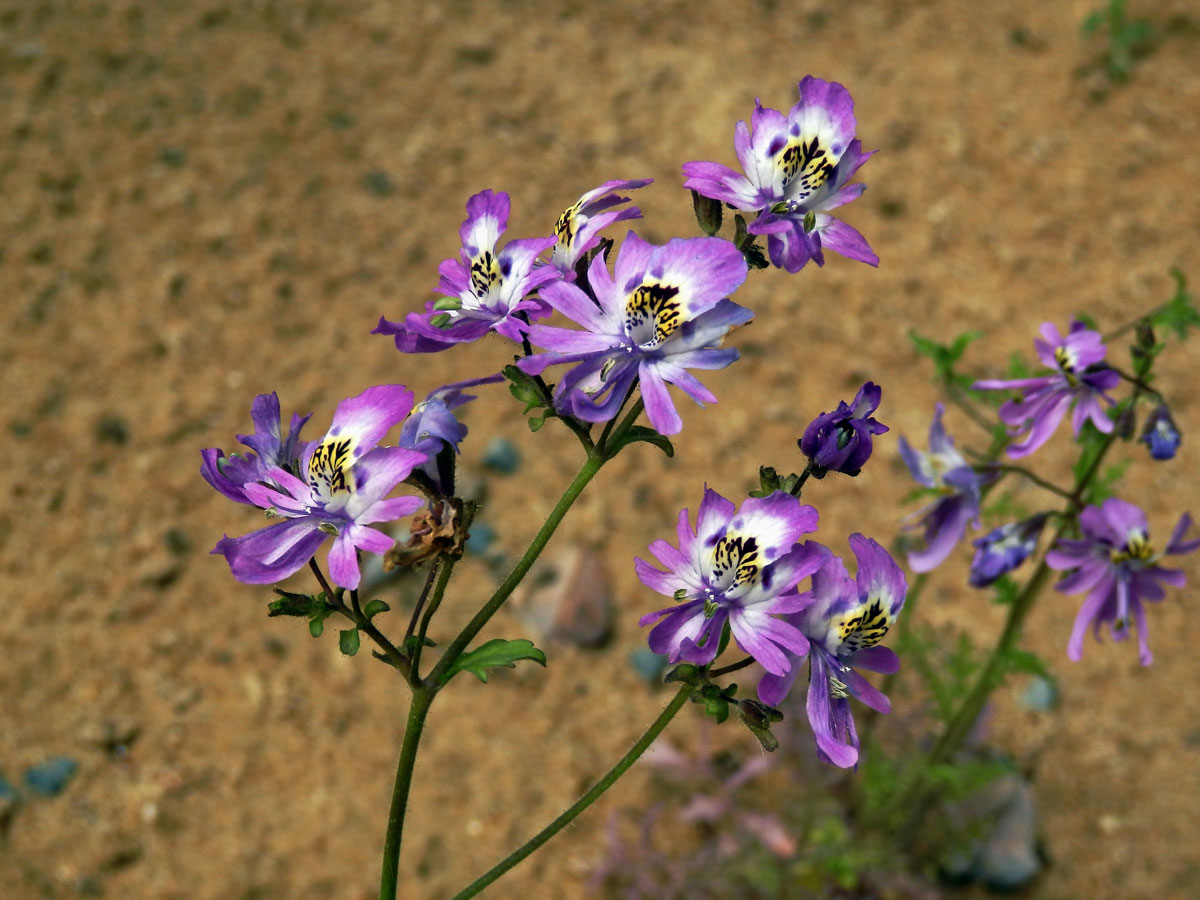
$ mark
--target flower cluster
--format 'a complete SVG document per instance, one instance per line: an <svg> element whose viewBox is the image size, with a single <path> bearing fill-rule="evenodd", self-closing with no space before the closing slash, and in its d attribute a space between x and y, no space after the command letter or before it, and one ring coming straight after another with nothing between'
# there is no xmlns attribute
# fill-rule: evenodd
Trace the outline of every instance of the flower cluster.
<svg viewBox="0 0 1200 900"><path fill-rule="evenodd" d="M488 188L468 197L456 256L441 261L435 297L397 321L381 317L373 333L388 335L405 354L439 352L495 334L510 342L516 367L438 387L414 407L414 393L402 385L378 385L340 403L325 437L304 443L298 435L307 418L296 417L283 437L277 396L265 394L253 404L254 436L239 438L251 452L227 457L218 449L203 450L203 476L226 497L282 520L240 537L224 537L215 547L238 579L254 584L280 581L311 562L327 540L329 579L342 589L358 589L361 553L388 554L389 564L415 565L442 551L430 537L452 526L455 458L466 431L454 411L472 398L468 389L509 378L515 395L564 419L592 452L616 453L590 426L614 421L636 395L654 432L674 436L683 425L671 386L704 407L718 398L693 372L726 368L740 357L724 340L755 314L732 299L762 255L738 220L735 245L701 222L708 236L651 243L631 230L620 240L605 234L613 225L642 218L628 196L651 180L607 180L568 205L545 235L506 240L512 203L508 194ZM887 703L854 669L892 670L895 657L877 646L904 602L904 579L885 550L858 534L849 539L859 565L854 579L829 549L803 538L817 529L818 511L796 499L804 480L834 471L856 476L873 452L873 438L889 430L874 418L883 390L867 381L853 400L815 418L798 442L809 466L785 488L736 505L707 489L693 527L686 509L679 516L676 546L658 540L649 548L663 569L638 559L638 577L676 603L645 617L651 647L672 659L708 667L731 639L765 669L760 695L778 703L807 657L810 667L809 708L822 759L852 766L857 743L845 698L853 695L882 710ZM861 150L850 93L841 85L809 76L798 83L799 102L786 114L757 105L750 129L739 123L734 141L745 175L715 163L689 162L683 167L686 189L754 215L747 232L764 236L772 263L791 272L824 260L825 248L874 265L878 259L859 233L827 213L859 196L866 186L849 183L871 154ZM425 500L417 495L391 496L401 481L416 486L429 502L414 518L406 546L376 526L416 513ZM556 385L542 381L546 371L563 366Z"/></svg>
<svg viewBox="0 0 1200 900"><path fill-rule="evenodd" d="M646 586L674 599L677 604L642 616L641 625L654 624L649 636L650 648L673 661L709 666L721 651L726 627L737 645L765 669L758 688L759 699L774 707L788 694L805 656L809 659L808 712L821 758L843 767L857 764L858 744L847 698L853 696L884 713L890 709L887 699L854 670L893 672L899 665L894 653L878 645L896 619L905 598L906 582L898 566L878 543L856 533L849 540L859 564L856 578L849 577L841 560L820 544L799 539L817 529L818 512L783 491L743 501L741 508L707 488L692 527L688 509L680 511L676 546L659 539L648 547L663 569L638 558L635 571ZM811 575L812 589L801 593L797 585Z"/></svg>
<svg viewBox="0 0 1200 900"><path fill-rule="evenodd" d="M1124 638L1136 626L1142 664L1150 663L1144 602L1163 599L1163 585L1183 586L1183 573L1157 565L1160 556L1149 545L1145 514L1135 505L1114 497L1086 508L1077 516L1082 538L1061 537L1074 516L1083 487L1078 485L1074 493L1057 489L1070 502L1066 513L1040 512L1019 521L1004 523L973 543L977 549L970 569L969 584L986 588L1033 556L1045 525L1053 515L1067 521L1044 558L1047 565L1067 573L1055 587L1065 594L1085 593L1068 645L1068 658L1080 659L1084 635L1089 627L1098 635L1102 624L1117 638ZM1051 372L1030 378L976 381L973 390L1013 390L1021 393L1000 406L998 416L1008 428L1009 444L1001 445L1011 459L1028 458L1049 440L1069 410L1076 439L1089 421L1101 436L1133 438L1137 395L1110 418L1105 409L1118 407L1110 392L1122 381L1122 375L1106 361L1107 351L1101 334L1076 320L1064 336L1052 322L1043 323L1035 347L1038 358ZM923 514L925 547L908 555L913 571L926 572L941 564L972 520L978 528L982 488L1002 474L1002 467L986 462L973 467L956 450L941 425L942 407L938 406L930 432L930 454L917 453L901 438L901 451L917 482L941 494ZM1181 442L1180 432L1161 398L1146 419L1139 437L1156 460L1173 459ZM1188 553L1200 544L1181 540L1192 520L1184 514L1163 553ZM1134 348L1134 359L1150 360L1156 351L1153 336L1147 333ZM1141 390L1156 393L1141 376L1127 377ZM1044 487L1051 485L1026 470L1014 469Z"/></svg>

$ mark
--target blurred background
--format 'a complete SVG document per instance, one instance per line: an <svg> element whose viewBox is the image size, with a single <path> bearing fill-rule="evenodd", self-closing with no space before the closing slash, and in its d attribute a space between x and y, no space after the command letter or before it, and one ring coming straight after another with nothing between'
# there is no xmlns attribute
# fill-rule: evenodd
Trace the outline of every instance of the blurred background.
<svg viewBox="0 0 1200 900"><path fill-rule="evenodd" d="M824 269L754 272L736 298L759 316L732 338L743 361L704 378L721 402L703 411L684 400L675 460L637 447L600 474L549 548L552 556L577 547L604 560L613 636L601 651L539 634L534 616L502 612L485 635L535 638L551 662L457 685L438 699L420 755L402 863L404 898L445 898L539 828L607 768L667 701L629 661L646 640L636 619L664 602L635 580L632 563L708 485L733 498L756 486L758 465L801 469L794 442L807 422L872 379L885 387L876 459L857 480L831 477L804 496L822 510L820 539L842 552L851 530L892 541L912 485L895 452L899 434L923 448L937 390L905 334L912 328L945 341L970 328L985 332L965 367L994 377L1031 348L1037 325L1087 310L1106 330L1171 297L1171 266L1199 279L1200 18L1192 1L1129 4L1157 29L1125 85L1113 85L1099 60L1107 39L1081 37L1080 24L1101 0L1062 2L459 3L11 0L0 2L0 393L10 501L0 513L0 553L7 590L0 622L0 895L17 900L95 896L189 900L372 897L407 694L393 672L366 656L342 658L332 631L314 641L300 622L264 617L269 591L236 584L211 545L261 523L211 490L198 475L200 447L233 448L255 394L278 390L284 411L315 412L308 438L322 434L337 402L375 383L402 381L418 392L499 369L512 352L499 338L430 357L401 357L387 338L368 334L381 314L396 320L431 298L439 260L457 253L466 197L487 187L512 194L509 238L542 235L577 196L608 179L655 178L635 199L646 217L636 228L653 242L696 233L678 165L693 158L734 164L733 129L755 102L787 110L805 73L844 83L853 93L863 147L880 150L859 175L871 188L844 213L882 257L878 270L831 255ZM1133 646L1090 643L1078 665L1063 652L1077 600L1048 593L1030 620L1026 645L1054 661L1062 702L1048 713L1017 702L1021 679L998 693L985 736L1031 772L1040 806L1039 834L1050 861L1032 897L1190 897L1200 879L1200 706L1194 558L1183 561L1191 583L1151 611L1152 668L1139 668ZM579 449L561 427L530 434L503 387L467 407L462 465L486 500L481 519L492 533L460 567L436 637L467 619L577 470ZM687 852L703 838L677 820L678 806L642 766L581 820L490 892L491 897L584 897L611 855L609 824L658 804L657 833ZM1196 350L1174 344L1159 368L1185 443L1175 461L1154 466L1138 444L1117 451L1134 460L1123 496L1146 507L1159 540L1197 499ZM921 617L987 642L1004 611L965 587L965 548L924 596ZM680 749L710 738L694 709L667 732ZM397 610L386 624L402 633L408 583L381 592ZM1071 457L1064 429L1041 456L1063 472ZM820 771L784 796L795 804L824 790ZM749 734L721 735L745 761L760 753ZM921 698L903 690L893 698L901 720ZM974 425L951 410L946 425L966 439Z"/></svg>

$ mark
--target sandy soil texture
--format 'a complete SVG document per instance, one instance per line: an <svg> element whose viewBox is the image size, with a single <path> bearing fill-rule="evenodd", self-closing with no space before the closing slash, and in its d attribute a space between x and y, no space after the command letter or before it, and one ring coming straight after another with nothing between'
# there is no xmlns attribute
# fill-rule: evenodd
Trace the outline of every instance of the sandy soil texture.
<svg viewBox="0 0 1200 900"><path fill-rule="evenodd" d="M997 376L1013 352L1028 354L1037 324L1085 310L1109 328L1170 297L1172 266L1200 281L1200 14L1191 2L1136 3L1163 35L1127 86L1114 89L1087 67L1100 47L1078 33L1092 1L1015 2L501 3L9 0L0 4L0 399L9 501L0 512L0 561L7 590L0 625L0 774L20 788L23 771L54 756L75 759L79 771L57 798L23 797L0 840L0 895L9 900L87 896L189 900L370 898L407 699L393 672L366 657L341 658L333 634L313 641L300 623L264 617L269 592L236 584L210 546L261 521L217 495L198 477L199 447L232 447L256 393L278 390L285 411L315 412L312 437L322 433L337 401L375 383L402 381L418 391L498 369L511 353L498 338L427 358L404 358L371 330L381 314L396 319L430 299L441 259L456 254L465 198L487 187L513 195L509 237L545 234L567 204L607 178L655 178L639 196L647 239L695 233L678 165L693 158L734 164L733 129L755 103L787 108L804 73L841 81L853 91L863 145L880 151L861 172L871 189L845 213L882 257L878 270L833 256L822 270L753 273L740 298L759 318L732 338L745 358L705 379L721 402L704 410L687 403L675 460L637 449L605 471L554 540L598 548L610 563L617 634L604 653L551 644L549 670L531 667L447 691L434 709L413 792L402 897L444 899L539 827L600 774L666 702L629 668L628 653L645 642L636 618L662 603L636 580L631 563L708 484L733 497L753 486L759 464L798 468L793 444L806 422L870 378L885 386L878 461L858 480L826 481L814 495L829 544L856 530L887 540L897 532L911 484L895 453L898 434L922 445L937 392L905 335L913 327L944 338L975 327L989 336L970 364ZM1050 864L1033 897L1188 898L1200 883L1200 749L1195 558L1183 561L1191 584L1151 611L1155 665L1141 669L1131 645L1090 645L1077 665L1062 653L1077 601L1049 594L1032 616L1026 646L1054 660L1064 700L1057 714L1039 718L1001 692L990 738L1034 767ZM500 389L469 407L463 467L476 470L493 436L513 441L523 462L511 478L489 478L484 520L496 531L495 551L515 555L575 472L579 450L560 427L530 434ZM1126 496L1145 506L1161 540L1184 509L1199 509L1195 345L1167 356L1161 381L1186 439L1177 460L1153 467L1136 444ZM644 804L648 776L637 771L596 809L486 896L537 898L582 897L612 810ZM961 564L941 576L921 615L989 637L1003 613L963 587ZM437 637L465 621L497 576L482 560L463 562ZM486 636L524 636L528 627L505 611ZM1056 466L1069 461L1065 432L1044 454ZM683 743L700 717L692 709L671 731ZM972 424L952 411L949 428L967 434Z"/></svg>

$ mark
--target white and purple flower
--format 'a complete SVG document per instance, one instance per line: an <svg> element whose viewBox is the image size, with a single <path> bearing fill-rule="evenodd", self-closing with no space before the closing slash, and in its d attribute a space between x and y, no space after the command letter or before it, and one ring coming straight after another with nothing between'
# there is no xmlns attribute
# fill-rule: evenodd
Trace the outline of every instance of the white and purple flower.
<svg viewBox="0 0 1200 900"><path fill-rule="evenodd" d="M203 448L201 474L214 489L235 502L254 505L245 494L244 486L249 483L271 480L267 470L276 466L292 472L298 471L299 459L307 445L299 440L299 433L312 414L301 417L293 412L289 433L285 440L281 435L281 412L277 393L259 394L252 403L251 417L256 429L255 435L237 435L238 440L251 449L249 453L232 453L227 458L219 448Z"/></svg>
<svg viewBox="0 0 1200 900"><path fill-rule="evenodd" d="M1180 517L1163 552L1157 554L1150 543L1146 515L1139 507L1117 498L1108 498L1101 506L1088 506L1080 516L1082 540L1061 539L1045 556L1049 567L1068 573L1055 587L1066 594L1087 593L1077 614L1067 648L1067 655L1074 662L1082 657L1084 638L1089 626L1098 639L1101 625L1106 625L1115 640L1128 638L1132 624L1137 626L1140 664L1148 665L1154 660L1148 645L1147 623L1143 601L1157 602L1164 598L1163 584L1181 588L1185 583L1185 573L1157 565L1162 556L1190 553L1200 547L1200 539L1183 541L1192 521L1188 513Z"/></svg>
<svg viewBox="0 0 1200 900"><path fill-rule="evenodd" d="M790 669L787 652L803 656L809 643L799 629L778 617L803 608L795 585L819 567L824 554L812 544L799 544L800 537L817 529L818 512L781 490L765 498L748 498L736 512L734 504L707 487L692 529L687 508L680 512L677 525L678 548L661 538L648 547L665 571L639 558L635 562L637 575L649 588L676 599L678 604L641 617L640 626L658 622L649 634L649 646L654 652L667 655L670 661L705 665L715 660L726 622L736 643L770 672L783 677Z"/></svg>
<svg viewBox="0 0 1200 900"><path fill-rule="evenodd" d="M456 344L477 340L492 330L518 342L527 326L525 319L533 320L551 314L548 305L531 295L544 285L561 277L553 266L534 266L538 256L556 244L555 237L512 240L497 252L495 245L506 229L510 207L509 195L488 189L474 195L467 202L467 217L460 228L462 246L459 259L449 258L440 264L437 291L448 299L427 302L425 313L410 313L401 324L381 318L373 333L394 336L397 348L403 352L438 352Z"/></svg>
<svg viewBox="0 0 1200 900"><path fill-rule="evenodd" d="M908 554L908 562L913 571L920 573L931 571L941 564L964 534L968 523L972 521L978 528L982 486L986 478L975 471L958 452L942 425L943 405L938 403L929 433L929 453L922 453L914 450L902 436L899 441L900 452L914 479L921 485L938 491L942 495L918 514L924 530L925 548Z"/></svg>
<svg viewBox="0 0 1200 900"><path fill-rule="evenodd" d="M561 214L554 228L556 240L550 262L568 282L576 279L575 266L587 253L599 244L601 231L616 222L641 218L641 211L635 205L619 211L612 208L630 201L628 197L621 196L615 192L638 189L651 183L652 179L634 180L611 180L584 194Z"/></svg>
<svg viewBox="0 0 1200 900"><path fill-rule="evenodd" d="M304 480L279 465L266 466L265 478L242 485L247 501L286 520L237 538L224 537L211 552L224 555L235 578L246 583L261 584L279 582L305 566L329 536L335 539L329 553L329 576L336 585L356 590L361 577L357 556L359 550L382 554L392 547L396 540L369 525L394 520L415 512L424 502L418 496L385 497L427 457L425 453L399 447L378 447L386 432L405 418L413 406L413 393L402 385L380 385L339 403L329 430L321 440L308 443L298 461Z"/></svg>
<svg viewBox="0 0 1200 900"><path fill-rule="evenodd" d="M758 214L747 231L768 236L768 253L774 265L796 273L811 260L823 266L825 248L855 260L878 266L878 258L860 232L826 213L854 200L867 188L864 184L846 184L874 152L863 152L855 135L856 125L851 95L841 84L807 76L798 84L799 102L785 115L756 101L751 130L743 120L735 128L735 147L744 175L716 162L693 161L684 164L685 187L744 211Z"/></svg>
<svg viewBox="0 0 1200 900"><path fill-rule="evenodd" d="M541 325L530 326L528 341L549 351L518 361L521 371L538 375L552 364L577 363L558 383L555 393L555 407L588 422L606 421L615 417L637 379L651 425L662 434L676 434L683 425L665 385L674 384L699 403L716 402L716 397L685 369L721 369L738 359L737 349L717 347L730 329L748 321L754 314L726 298L743 283L748 269L742 254L729 242L716 238L673 239L663 246L649 244L630 231L622 245L610 276L604 255L595 257L587 274L591 296L574 284L558 280L542 289L542 297L566 317L584 326L584 331Z"/></svg>
<svg viewBox="0 0 1200 900"><path fill-rule="evenodd" d="M891 710L889 699L865 679L856 669L888 674L898 671L899 661L894 651L879 645L895 621L905 601L907 586L903 573L887 551L875 541L856 532L848 540L857 560L857 575L851 579L842 560L821 546L824 562L812 578L812 589L800 595L803 608L785 619L803 633L809 644L809 680L806 709L821 759L843 768L857 765L859 743L848 698L852 696L883 714ZM769 706L777 706L788 693L798 675L800 658L798 654L784 675L768 671L759 681L758 697Z"/></svg>
<svg viewBox="0 0 1200 900"><path fill-rule="evenodd" d="M1035 340L1036 352L1043 365L1054 370L1051 374L1027 379L978 381L972 387L981 390L1021 390L1025 392L1020 399L1010 400L1000 407L999 418L1010 426L1014 435L1024 434L1024 439L1008 448L1007 453L1012 459L1028 456L1048 440L1071 407L1073 431L1077 437L1088 419L1103 433L1110 433L1114 427L1100 401L1112 405L1116 402L1105 393L1118 385L1121 376L1104 364L1106 349L1100 334L1079 321L1074 321L1067 335L1063 337L1053 323L1047 321L1039 328L1043 339Z"/></svg>

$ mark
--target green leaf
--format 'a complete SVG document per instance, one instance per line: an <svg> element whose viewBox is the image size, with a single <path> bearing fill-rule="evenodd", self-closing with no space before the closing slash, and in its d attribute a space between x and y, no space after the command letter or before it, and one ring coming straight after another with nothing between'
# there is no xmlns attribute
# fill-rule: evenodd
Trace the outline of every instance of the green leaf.
<svg viewBox="0 0 1200 900"><path fill-rule="evenodd" d="M1002 605L1010 605L1015 602L1017 596L1020 590L1018 583L1008 575L1004 575L993 584L993 601Z"/></svg>
<svg viewBox="0 0 1200 900"><path fill-rule="evenodd" d="M514 365L509 365L502 368L502 373L509 382L509 390L516 399L526 405L522 413L527 413L534 409L546 406L547 400L536 378L525 373Z"/></svg>
<svg viewBox="0 0 1200 900"><path fill-rule="evenodd" d="M1011 648L1003 653L1002 659L1004 664L1009 671L1033 675L1040 677L1052 683L1056 683L1055 678L1048 668L1047 663L1036 654L1031 652L1015 648Z"/></svg>
<svg viewBox="0 0 1200 900"><path fill-rule="evenodd" d="M309 630L312 637L317 638L322 636L324 629L324 620L334 613L334 609L326 604L325 600L325 596L322 592L317 599L319 606L315 604L309 613Z"/></svg>
<svg viewBox="0 0 1200 900"><path fill-rule="evenodd" d="M357 653L360 647L360 635L357 627L339 631L339 649L344 655L353 656Z"/></svg>
<svg viewBox="0 0 1200 900"><path fill-rule="evenodd" d="M378 599L372 599L363 607L363 612L367 619L371 619L376 615L380 613L389 611L390 607L385 601Z"/></svg>
<svg viewBox="0 0 1200 900"><path fill-rule="evenodd" d="M492 639L473 650L465 653L456 660L445 676L444 683L461 671L468 671L477 676L485 684L488 680L487 670L495 668L514 668L518 660L531 660L545 667L547 663L545 654L526 639L509 640L501 639Z"/></svg>
<svg viewBox="0 0 1200 900"><path fill-rule="evenodd" d="M914 329L910 329L908 333L909 338L917 352L928 358L933 362L938 379L946 383L955 384L961 387L967 387L975 380L955 372L955 366L961 359L967 347L973 342L983 336L982 332L970 331L960 334L949 344L942 344L931 338L922 335Z"/></svg>
<svg viewBox="0 0 1200 900"><path fill-rule="evenodd" d="M1081 31L1084 36L1090 36L1096 33L1105 20L1105 10L1095 10L1085 17L1081 25Z"/></svg>
<svg viewBox="0 0 1200 900"><path fill-rule="evenodd" d="M1149 318L1154 326L1170 329L1179 339L1185 339L1190 328L1200 327L1200 314L1187 290L1187 278L1181 270L1173 268L1169 271L1176 284L1174 296L1161 309Z"/></svg>
<svg viewBox="0 0 1200 900"><path fill-rule="evenodd" d="M659 448L669 458L674 457L674 449L670 440L665 436L646 426L634 425L625 433L620 442L611 448L610 455L614 455L621 449L630 444L637 442L647 442Z"/></svg>
<svg viewBox="0 0 1200 900"><path fill-rule="evenodd" d="M314 595L295 593L276 588L275 593L280 597L268 604L268 617L282 616L305 617L310 616L313 610L323 604L323 594L321 599Z"/></svg>

